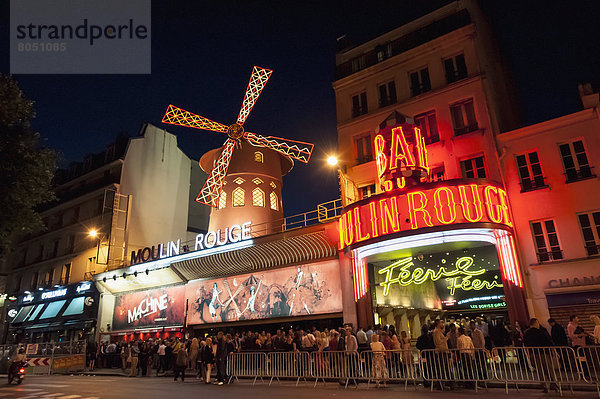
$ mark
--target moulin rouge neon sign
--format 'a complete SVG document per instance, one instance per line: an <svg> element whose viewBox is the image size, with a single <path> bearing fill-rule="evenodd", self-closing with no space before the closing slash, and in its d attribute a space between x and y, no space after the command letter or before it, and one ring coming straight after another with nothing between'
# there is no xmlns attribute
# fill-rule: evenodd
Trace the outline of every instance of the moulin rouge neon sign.
<svg viewBox="0 0 600 399"><path fill-rule="evenodd" d="M339 220L340 249L371 239L405 231L455 224L482 223L500 224L509 227L513 226L508 206L508 197L506 191L491 182L481 181L469 184L467 180L446 181L442 186L438 183L422 184L418 190L401 191L399 195L393 195L398 191L372 198L369 202L357 204L344 212Z"/></svg>

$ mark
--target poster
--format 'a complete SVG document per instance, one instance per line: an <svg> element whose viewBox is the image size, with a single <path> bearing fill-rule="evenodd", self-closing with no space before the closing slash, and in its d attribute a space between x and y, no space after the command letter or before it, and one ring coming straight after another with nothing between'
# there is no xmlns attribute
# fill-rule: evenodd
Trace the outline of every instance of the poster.
<svg viewBox="0 0 600 399"><path fill-rule="evenodd" d="M309 315L342 312L342 299L339 267L336 260L273 270L258 271L254 273L212 280L192 281L186 286L186 298L189 304L188 324L200 324Z"/></svg>
<svg viewBox="0 0 600 399"><path fill-rule="evenodd" d="M183 325L184 321L184 312L185 306L184 289L184 285L179 285L125 294L116 298L113 320L113 330L126 330L138 327L144 327L151 326L155 327L166 326Z"/></svg>

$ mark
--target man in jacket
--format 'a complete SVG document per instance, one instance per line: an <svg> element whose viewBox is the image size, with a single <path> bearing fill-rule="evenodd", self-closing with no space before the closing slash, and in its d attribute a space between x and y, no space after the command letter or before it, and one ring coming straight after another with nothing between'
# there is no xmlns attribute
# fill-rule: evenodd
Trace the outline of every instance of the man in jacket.
<svg viewBox="0 0 600 399"><path fill-rule="evenodd" d="M524 336L524 347L534 347L529 351L530 357L533 363L542 383L543 390L546 394L551 386L558 391L556 384L554 383L555 379L554 371L552 363L553 353L551 348L554 344L548 332L544 329L540 328L540 322L535 318L530 319L530 328L525 331Z"/></svg>

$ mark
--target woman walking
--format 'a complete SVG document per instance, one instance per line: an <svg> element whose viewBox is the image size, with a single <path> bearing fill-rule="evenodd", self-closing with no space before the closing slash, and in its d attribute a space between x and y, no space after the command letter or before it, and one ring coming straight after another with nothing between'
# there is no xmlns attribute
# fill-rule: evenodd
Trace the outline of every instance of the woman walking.
<svg viewBox="0 0 600 399"><path fill-rule="evenodd" d="M197 338L193 338L190 346L189 359L189 367L195 370L197 367L196 363L198 358L199 348L199 343Z"/></svg>
<svg viewBox="0 0 600 399"><path fill-rule="evenodd" d="M379 337L377 334L373 334L371 338L372 338L371 346L371 350L373 354L372 367L372 377L376 382L378 388L382 381L385 388L386 386L386 382L389 377L388 370L386 366L385 355L385 346L379 341Z"/></svg>
<svg viewBox="0 0 600 399"><path fill-rule="evenodd" d="M207 338L205 344L202 349L200 353L201 362L204 369L205 383L210 385L211 379L212 368L214 363L214 355L212 342L212 338Z"/></svg>

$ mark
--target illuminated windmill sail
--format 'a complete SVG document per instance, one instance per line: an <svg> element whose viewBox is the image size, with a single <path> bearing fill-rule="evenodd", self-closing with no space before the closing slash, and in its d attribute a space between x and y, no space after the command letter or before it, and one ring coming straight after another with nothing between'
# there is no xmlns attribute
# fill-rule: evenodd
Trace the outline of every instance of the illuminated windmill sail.
<svg viewBox="0 0 600 399"><path fill-rule="evenodd" d="M273 71L255 66L254 67L236 123L227 126L171 105L170 104L161 122L170 124L189 127L228 134L229 138L224 144L223 149L198 196L196 201L216 207L231 158L237 142L244 140L255 146L269 148L291 158L305 163L309 161L314 146L313 144L270 136L265 136L245 131L243 125Z"/></svg>

